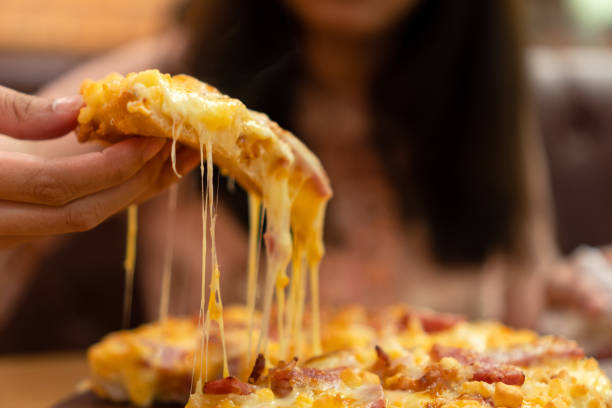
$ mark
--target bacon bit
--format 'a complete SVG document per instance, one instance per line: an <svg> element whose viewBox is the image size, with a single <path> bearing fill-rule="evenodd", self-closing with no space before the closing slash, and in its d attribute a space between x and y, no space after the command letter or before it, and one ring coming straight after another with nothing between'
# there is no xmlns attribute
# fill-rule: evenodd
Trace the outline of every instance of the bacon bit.
<svg viewBox="0 0 612 408"><path fill-rule="evenodd" d="M205 394L231 394L246 395L250 394L254 391L254 387L248 384L241 381L235 377L230 376L225 378L211 381L206 383L203 390Z"/></svg>
<svg viewBox="0 0 612 408"><path fill-rule="evenodd" d="M281 361L277 367L270 370L270 387L276 396L281 398L290 394L294 387L305 386L316 387L322 383L327 384L339 382L340 374L344 367L323 370L304 367L300 368L296 367L297 358L294 358L291 362L287 363Z"/></svg>
<svg viewBox="0 0 612 408"><path fill-rule="evenodd" d="M478 361L486 361L492 363L511 365L526 367L543 362L549 359L557 359L570 358L579 359L585 356L584 351L576 343L559 338L555 338L552 343L547 342L543 342L525 346L523 345L505 350L490 351L485 353L479 353L469 350L458 348L440 346L436 344L431 348L431 357L437 361L444 357L452 357L463 364L473 364Z"/></svg>
<svg viewBox="0 0 612 408"><path fill-rule="evenodd" d="M384 351L380 346L376 345L375 348L377 356L377 359L373 365L370 370L376 374L382 379L383 379L394 374L391 371L391 363L392 363L390 358Z"/></svg>
<svg viewBox="0 0 612 408"><path fill-rule="evenodd" d="M582 348L575 343L561 338L555 338L553 343L549 344L544 343L526 348L521 346L505 351L498 351L492 354L497 361L501 361L505 363L526 367L543 362L549 359L577 359L584 358L585 354Z"/></svg>
<svg viewBox="0 0 612 408"><path fill-rule="evenodd" d="M387 353L385 353L383 349L380 346L376 345L375 348L377 355L378 359L385 367L389 367L391 364L391 360Z"/></svg>
<svg viewBox="0 0 612 408"><path fill-rule="evenodd" d="M470 365L478 361L481 356L474 351L455 347L451 347L443 346L438 344L434 344L430 352L431 356L434 361L438 361L445 357L451 357L461 363L465 365Z"/></svg>
<svg viewBox="0 0 612 408"><path fill-rule="evenodd" d="M447 314L423 312L419 311L407 311L400 319L398 323L398 329L403 330L409 327L412 318L417 319L426 333L432 333L446 330L452 328L457 324L466 320L464 316Z"/></svg>
<svg viewBox="0 0 612 408"><path fill-rule="evenodd" d="M498 361L486 355L469 350L452 347L447 347L436 344L432 347L430 354L433 360L438 361L445 357L452 357L462 364L474 367L474 372L472 380L490 383L502 382L509 385L522 385L525 379L525 375L519 368L502 361Z"/></svg>
<svg viewBox="0 0 612 408"><path fill-rule="evenodd" d="M411 388L416 391L422 391L427 389L438 388L442 385L444 379L443 374L439 366L435 366L428 369L425 374L413 382Z"/></svg>
<svg viewBox="0 0 612 408"><path fill-rule="evenodd" d="M254 384L258 381L265 368L265 357L260 353L257 357L255 362L251 373L248 379L248 383Z"/></svg>
<svg viewBox="0 0 612 408"><path fill-rule="evenodd" d="M296 382L296 377L295 368L297 361L295 357L291 362L287 363L280 361L277 367L270 370L270 383L273 393L280 398L284 397L291 393Z"/></svg>
<svg viewBox="0 0 612 408"><path fill-rule="evenodd" d="M340 374L346 367L334 367L336 368L322 370L320 369L304 367L300 370L303 376L303 379L312 382L333 383L339 380Z"/></svg>
<svg viewBox="0 0 612 408"><path fill-rule="evenodd" d="M427 391L431 393L438 394L444 390L452 387L452 385L462 381L462 379L458 372L444 368L441 363L435 363L426 367L423 375L418 378L412 378L408 376L402 376L394 377L392 383L386 383L386 388L393 390L411 391L416 392Z"/></svg>
<svg viewBox="0 0 612 408"><path fill-rule="evenodd" d="M491 384L500 382L509 385L522 385L525 380L525 374L519 369L510 365L503 364L501 365L484 365L476 367L472 379L474 381L481 381Z"/></svg>

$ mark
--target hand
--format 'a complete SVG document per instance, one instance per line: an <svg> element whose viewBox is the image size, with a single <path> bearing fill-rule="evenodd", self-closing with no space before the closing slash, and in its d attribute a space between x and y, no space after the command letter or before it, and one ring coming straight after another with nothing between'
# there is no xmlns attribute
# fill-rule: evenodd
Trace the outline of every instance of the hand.
<svg viewBox="0 0 612 408"><path fill-rule="evenodd" d="M163 189L176 180L169 162L170 145L163 139L135 137L110 146L101 151L74 156L50 159L14 152L0 152L0 249L38 236L51 235L91 229L113 214L133 203L142 201ZM62 136L75 127L78 112L83 103L79 96L50 100L30 96L0 87L0 132L16 138L40 140ZM190 171L199 161L199 153L188 149L178 149L177 154L177 169L183 173Z"/></svg>
<svg viewBox="0 0 612 408"><path fill-rule="evenodd" d="M609 310L612 305L612 266L607 256L608 251L586 246L581 246L574 251L571 256L559 262L551 276L549 284L549 297L552 303L572 306L584 312L589 317L599 317Z"/></svg>

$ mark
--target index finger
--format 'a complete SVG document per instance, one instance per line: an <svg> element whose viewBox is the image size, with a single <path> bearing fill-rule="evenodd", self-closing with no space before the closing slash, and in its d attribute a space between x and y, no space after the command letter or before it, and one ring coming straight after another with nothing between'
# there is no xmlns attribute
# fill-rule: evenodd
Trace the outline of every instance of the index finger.
<svg viewBox="0 0 612 408"><path fill-rule="evenodd" d="M165 143L165 139L146 137L134 137L110 146L100 152L95 152L68 157L48 159L19 153L0 152L0 199L4 200L58 206L82 197L117 185L127 180L134 175L152 158L160 151Z"/></svg>

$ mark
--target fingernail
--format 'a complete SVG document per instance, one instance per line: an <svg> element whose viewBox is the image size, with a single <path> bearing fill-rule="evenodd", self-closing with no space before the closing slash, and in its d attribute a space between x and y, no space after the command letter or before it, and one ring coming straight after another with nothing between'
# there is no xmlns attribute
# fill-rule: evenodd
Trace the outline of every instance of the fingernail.
<svg viewBox="0 0 612 408"><path fill-rule="evenodd" d="M79 95L72 96L59 98L54 100L52 104L52 110L57 113L70 113L75 111L79 109L83 106L83 98Z"/></svg>
<svg viewBox="0 0 612 408"><path fill-rule="evenodd" d="M149 140L144 152L144 157L145 161L147 161L154 157L161 149L164 145L165 141L165 139L161 138L151 138L151 140Z"/></svg>

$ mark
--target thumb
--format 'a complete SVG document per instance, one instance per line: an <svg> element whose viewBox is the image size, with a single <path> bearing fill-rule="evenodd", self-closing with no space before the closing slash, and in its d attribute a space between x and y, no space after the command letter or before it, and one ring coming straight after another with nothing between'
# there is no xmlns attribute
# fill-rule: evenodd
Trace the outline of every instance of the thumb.
<svg viewBox="0 0 612 408"><path fill-rule="evenodd" d="M83 99L78 95L54 100L28 95L0 86L0 133L21 139L47 139L61 136L67 133L76 126L79 109L83 106Z"/></svg>

